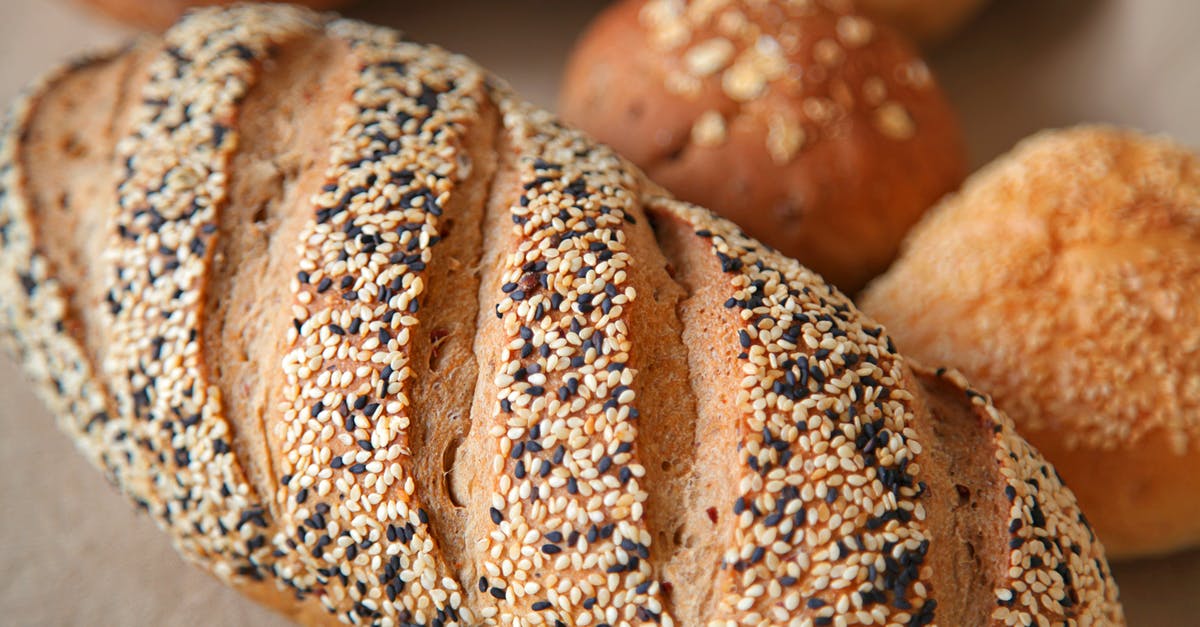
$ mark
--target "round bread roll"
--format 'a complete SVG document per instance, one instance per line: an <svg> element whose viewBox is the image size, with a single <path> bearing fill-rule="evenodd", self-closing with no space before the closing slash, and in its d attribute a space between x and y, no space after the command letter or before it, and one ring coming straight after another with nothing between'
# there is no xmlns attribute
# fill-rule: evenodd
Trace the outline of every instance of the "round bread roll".
<svg viewBox="0 0 1200 627"><path fill-rule="evenodd" d="M855 0L855 4L862 12L876 20L890 25L924 46L933 45L947 38L967 21L978 13L988 0Z"/></svg>
<svg viewBox="0 0 1200 627"><path fill-rule="evenodd" d="M945 201L914 231L897 263L865 292L860 304L893 331L901 348L931 364L956 366L991 393L1023 432L1058 468L1077 495L1112 555L1124 557L1161 553L1200 543L1200 315L1200 161L1195 153L1168 140L1106 127L1083 127L1038 134L972 177L960 194Z"/></svg>
<svg viewBox="0 0 1200 627"><path fill-rule="evenodd" d="M113 18L135 27L156 31L160 31L175 23L187 11L192 8L231 5L237 2L251 2L264 0L74 0L104 13ZM290 0L291 3L317 10L333 9L350 4L353 0Z"/></svg>
<svg viewBox="0 0 1200 627"><path fill-rule="evenodd" d="M568 64L560 100L562 117L620 151L680 198L702 204L735 221L751 235L808 265L840 288L853 294L891 262L906 231L930 205L957 186L967 170L962 139L954 114L923 62L902 38L833 2L786 3L729 1L681 3L664 0L625 0L604 11L581 39Z"/></svg>
<svg viewBox="0 0 1200 627"><path fill-rule="evenodd" d="M0 135L0 331L80 449L169 533L185 556L246 593L307 623L373 625L905 625L1124 624L1109 566L1069 490L996 408L955 372L932 372L900 356L884 330L810 270L745 236L730 222L670 196L617 154L521 100L474 63L383 28L281 5L200 11L163 35L65 69L32 90Z"/></svg>

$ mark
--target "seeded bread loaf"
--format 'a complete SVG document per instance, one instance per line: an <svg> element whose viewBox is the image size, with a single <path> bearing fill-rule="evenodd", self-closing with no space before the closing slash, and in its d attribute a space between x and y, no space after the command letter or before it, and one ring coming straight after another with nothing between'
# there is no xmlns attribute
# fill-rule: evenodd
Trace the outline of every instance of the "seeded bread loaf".
<svg viewBox="0 0 1200 627"><path fill-rule="evenodd" d="M13 112L0 155L1 328L78 446L171 535L182 554L248 594L307 623L383 625L870 624L1122 624L1122 612L1102 549L1058 476L981 394L953 373L927 371L898 356L885 333L821 278L700 208L673 200L615 154L528 105L464 58L402 40L392 31L284 6L199 12L158 39L82 63L48 78Z"/></svg>
<svg viewBox="0 0 1200 627"><path fill-rule="evenodd" d="M862 307L889 325L904 350L932 363L956 366L989 389L1025 435L1053 461L1074 488L1111 555L1125 557L1162 553L1200 544L1200 306L1200 155L1168 139L1110 127L1089 126L1039 133L972 177L961 193L939 206L914 232L900 260L863 295Z"/></svg>
<svg viewBox="0 0 1200 627"><path fill-rule="evenodd" d="M810 267L851 295L891 263L907 230L942 196L956 188L966 173L965 149L954 112L920 57L902 37L834 0L676 2L672 0L621 0L601 14L580 39L564 73L560 101L563 118L618 150L678 197L705 206L735 221L753 236Z"/></svg>

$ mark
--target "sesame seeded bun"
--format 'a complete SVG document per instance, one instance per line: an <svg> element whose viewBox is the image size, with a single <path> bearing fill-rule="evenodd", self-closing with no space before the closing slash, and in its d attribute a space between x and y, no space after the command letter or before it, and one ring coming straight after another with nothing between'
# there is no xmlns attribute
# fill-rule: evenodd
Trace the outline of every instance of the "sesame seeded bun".
<svg viewBox="0 0 1200 627"><path fill-rule="evenodd" d="M190 9L199 7L226 6L239 2L252 2L257 0L74 0L131 26L156 31L162 31L176 22ZM317 10L328 10L348 5L354 0L290 0L294 4Z"/></svg>
<svg viewBox="0 0 1200 627"><path fill-rule="evenodd" d="M1022 431L1061 471L1113 556L1128 557L1160 553L1200 544L1200 358L1200 157L1169 140L1107 127L1082 127L1038 134L972 177L961 193L942 204L912 233L898 262L866 291L860 304L886 324L902 349L930 363L958 367L996 398Z"/></svg>
<svg viewBox="0 0 1200 627"><path fill-rule="evenodd" d="M1070 491L989 400L954 372L927 370L901 357L883 330L816 274L745 236L727 220L672 198L615 153L528 104L471 62L381 28L289 7L248 5L196 13L158 39L142 38L127 51L75 64L48 78L13 109L0 145L0 331L80 449L171 535L180 552L221 579L306 624L455 625L1124 624L1109 567Z"/></svg>
<svg viewBox="0 0 1200 627"><path fill-rule="evenodd" d="M926 66L902 37L833 2L672 2L668 0L624 0L601 14L581 39L569 60L559 101L562 116L627 157L679 197L708 207L738 223L751 235L808 265L840 288L853 294L890 264L907 229L944 194L954 189L966 173L965 152L955 116Z"/></svg>
<svg viewBox="0 0 1200 627"><path fill-rule="evenodd" d="M880 22L889 24L923 46L931 46L948 38L966 22L972 18L987 4L987 0L854 0L855 6L865 14Z"/></svg>

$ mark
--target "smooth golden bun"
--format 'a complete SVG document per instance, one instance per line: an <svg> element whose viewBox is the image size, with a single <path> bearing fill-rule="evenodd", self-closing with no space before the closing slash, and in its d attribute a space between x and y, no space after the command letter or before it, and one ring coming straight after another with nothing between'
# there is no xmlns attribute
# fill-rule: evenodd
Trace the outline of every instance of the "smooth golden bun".
<svg viewBox="0 0 1200 627"><path fill-rule="evenodd" d="M157 31L163 30L175 23L190 9L198 7L223 6L254 1L253 0L74 0L100 11L115 19L135 27ZM290 0L291 4L318 10L328 10L348 5L353 0Z"/></svg>
<svg viewBox="0 0 1200 627"><path fill-rule="evenodd" d="M560 101L562 117L623 153L678 196L706 206L735 221L752 235L813 268L846 292L855 292L893 260L904 234L926 209L959 184L966 171L963 143L954 113L922 61L903 37L833 2L792 3L722 1L684 4L657 0L629 0L614 4L594 21L569 60Z"/></svg>
<svg viewBox="0 0 1200 627"><path fill-rule="evenodd" d="M1108 127L1082 127L1038 134L972 177L961 193L943 203L912 233L898 262L866 290L860 304L889 327L902 349L929 363L955 366L992 394L1026 436L1050 458L1078 496L1111 555L1125 557L1165 552L1200 543L1200 356L1200 161L1194 152L1168 140Z"/></svg>
<svg viewBox="0 0 1200 627"><path fill-rule="evenodd" d="M947 38L974 16L987 4L987 0L856 0L855 4L862 12L877 20L891 25L922 45L933 45Z"/></svg>

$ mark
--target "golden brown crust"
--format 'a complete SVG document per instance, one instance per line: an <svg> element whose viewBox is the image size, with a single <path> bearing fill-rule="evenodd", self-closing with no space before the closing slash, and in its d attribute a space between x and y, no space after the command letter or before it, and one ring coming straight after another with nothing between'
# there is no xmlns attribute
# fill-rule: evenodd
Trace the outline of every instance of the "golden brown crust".
<svg viewBox="0 0 1200 627"><path fill-rule="evenodd" d="M845 290L855 292L892 260L907 229L942 195L955 188L965 173L965 152L955 116L923 62L900 36L835 3L672 2L665 0L625 0L601 14L580 41L565 71L560 103L564 118L617 149L679 197L710 207L744 227L749 234L802 261Z"/></svg>
<svg viewBox="0 0 1200 627"><path fill-rule="evenodd" d="M1121 622L1102 552L1057 483L1022 481L1047 468L995 416L972 423L978 448L937 432L926 392L885 334L830 285L704 210L671 199L628 163L518 99L474 65L431 47L404 42L392 31L285 7L249 7L200 13L125 58L65 73L16 114L0 160L2 325L76 441L171 535L181 552L228 583L304 622L367 624L832 624L838 622L1000 624L1010 611L1044 619ZM113 75L137 86L129 102L86 112L60 104ZM953 599L960 566L973 560L957 538L977 538L977 563L987 567L965 602ZM988 505L979 515L954 513L960 480ZM57 140L56 123L89 133L84 152ZM955 458L989 464L990 471L955 477ZM99 260L73 260L93 247L111 251ZM111 189L89 205L76 192ZM107 118L124 116L113 132L95 130ZM59 161L79 177L48 172Z"/></svg>
<svg viewBox="0 0 1200 627"><path fill-rule="evenodd" d="M1200 161L1194 153L1167 140L1104 127L1085 127L1034 136L972 178L960 194L944 203L913 233L899 262L864 294L863 307L892 328L903 348L929 363L954 365L991 390L1032 442L1048 454L1077 491L1113 554L1124 555L1166 551L1200 541L1200 500L1182 496L1196 493L1196 473L1180 471L1200 458L1200 389L1195 386L1200 316L1194 295L1200 292L1199 246Z"/></svg>

